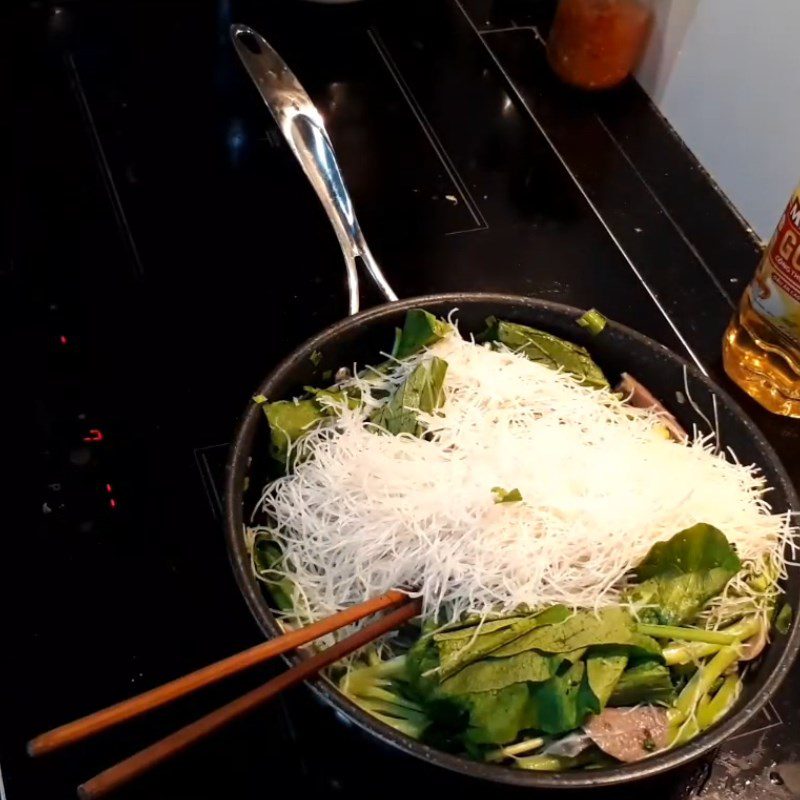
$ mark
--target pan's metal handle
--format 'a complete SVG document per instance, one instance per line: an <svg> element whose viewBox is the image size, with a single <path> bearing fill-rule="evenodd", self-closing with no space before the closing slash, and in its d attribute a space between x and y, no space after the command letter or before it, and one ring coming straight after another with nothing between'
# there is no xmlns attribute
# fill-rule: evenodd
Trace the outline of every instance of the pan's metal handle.
<svg viewBox="0 0 800 800"><path fill-rule="evenodd" d="M394 301L398 299L369 250L359 225L330 141L321 116L308 95L281 57L257 32L247 26L235 24L230 27L230 34L237 52L259 92L320 199L337 235L346 263L350 315L359 311L359 291L356 258L360 257L368 273L387 300Z"/></svg>

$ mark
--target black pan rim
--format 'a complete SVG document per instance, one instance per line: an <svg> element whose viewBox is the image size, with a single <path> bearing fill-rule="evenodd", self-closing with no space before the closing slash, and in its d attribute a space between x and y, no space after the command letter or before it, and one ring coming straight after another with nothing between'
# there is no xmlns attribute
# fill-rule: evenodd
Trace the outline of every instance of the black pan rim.
<svg viewBox="0 0 800 800"><path fill-rule="evenodd" d="M796 615L777 664L756 694L726 720L683 746L639 762L590 773L561 773L549 775L482 763L442 752L403 735L368 714L343 695L327 679L319 678L307 682L318 698L370 735L407 754L451 771L491 782L545 789L575 789L617 785L658 775L686 765L711 751L742 728L765 706L784 680L800 649L800 615ZM241 534L243 523L241 500L243 482L249 465L249 451L261 413L257 405L251 403L239 421L226 469L225 504L225 531L229 555L237 583L257 623L267 637L275 636L277 627L265 599L253 576ZM585 311L567 305L525 296L498 293L458 292L419 296L377 306L336 322L298 347L271 371L256 393L265 393L264 388L337 335L385 315L435 303L453 304L480 302L545 309L577 320ZM740 419L777 476L791 508L800 510L797 492L779 458L761 432L730 395L694 365L665 346L622 324L608 320L611 328L665 354L684 368L720 398Z"/></svg>

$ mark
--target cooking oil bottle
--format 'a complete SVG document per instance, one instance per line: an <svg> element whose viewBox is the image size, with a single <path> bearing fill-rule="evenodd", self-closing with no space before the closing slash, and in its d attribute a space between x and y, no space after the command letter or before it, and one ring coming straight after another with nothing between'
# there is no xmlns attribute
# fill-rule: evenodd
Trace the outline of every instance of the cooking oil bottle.
<svg viewBox="0 0 800 800"><path fill-rule="evenodd" d="M783 215L759 265L754 278L745 291L738 309L726 331L723 342L723 361L725 370L731 379L769 411L800 419L800 187L798 187Z"/></svg>

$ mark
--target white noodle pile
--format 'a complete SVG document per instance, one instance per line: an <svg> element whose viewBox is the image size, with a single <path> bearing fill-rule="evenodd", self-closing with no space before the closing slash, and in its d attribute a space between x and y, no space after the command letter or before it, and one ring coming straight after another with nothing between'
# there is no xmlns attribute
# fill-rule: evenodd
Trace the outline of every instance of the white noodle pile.
<svg viewBox="0 0 800 800"><path fill-rule="evenodd" d="M389 379L350 380L363 391L366 409L343 410L340 418L301 439L301 460L293 471L266 487L261 504L286 557L285 573L296 586L295 613L300 619L318 618L396 587L423 597L425 615L476 613L561 603L574 607L595 607L618 599L621 578L645 556L652 544L700 521L720 528L745 560L768 559L783 570L783 546L795 536L788 515L774 515L764 498L765 482L754 468L733 463L714 453L708 438L684 445L665 439L652 412L632 409L611 393L584 387L565 373L556 372L509 351L498 352L451 335L414 359L399 363ZM417 363L433 354L447 361L446 398L440 414L423 416L430 437L380 435L363 424L366 412L385 401L374 400L374 389L398 383ZM523 502L495 504L491 488L520 489Z"/></svg>

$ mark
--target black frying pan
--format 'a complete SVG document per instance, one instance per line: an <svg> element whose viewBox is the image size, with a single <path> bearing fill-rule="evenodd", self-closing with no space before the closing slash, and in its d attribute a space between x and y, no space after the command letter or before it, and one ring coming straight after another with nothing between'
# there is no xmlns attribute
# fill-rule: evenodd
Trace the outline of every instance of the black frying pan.
<svg viewBox="0 0 800 800"><path fill-rule="evenodd" d="M595 338L575 323L582 312L570 307L521 296L457 292L393 302L352 315L304 343L273 370L255 392L273 400L294 397L305 385L321 383L321 373L357 363L375 363L380 351L388 349L408 309L420 306L441 317L457 307L460 328L463 333L479 332L490 315L540 328L586 346L612 382L624 371L630 372L654 393L686 429L708 430L705 422L687 402L677 402L685 384L707 418L713 419L713 396L716 400L722 444L733 448L742 462L758 464L772 489L770 500L776 512L800 509L795 488L768 442L733 400L697 368L654 341L613 321ZM769 700L791 667L800 646L800 620L797 615L787 637L779 634L750 672L736 710L715 727L681 747L637 763L590 772L536 773L483 763L441 752L400 734L356 706L325 679L318 678L309 684L316 695L374 738L409 755L465 775L498 782L538 788L576 788L616 784L651 776L681 766L707 753L744 726ZM319 115L288 68L262 38L244 26L234 26L231 33L240 55L328 211L345 252L352 313L358 304L355 258L363 258L369 274L390 299L394 294L366 248ZM249 521L262 488L275 469L268 452L269 431L262 409L251 402L239 425L228 463L226 481L226 533L235 576L252 612L267 638L281 634L266 592L254 576L243 536L244 521ZM785 586L786 597L796 610L800 605L800 575L793 569ZM320 352L323 359L316 365L310 355Z"/></svg>
<svg viewBox="0 0 800 800"><path fill-rule="evenodd" d="M575 324L582 311L566 306L518 296L472 293L427 296L378 306L338 322L299 347L269 374L257 391L272 400L296 396L304 385L319 383L322 371L356 363L375 363L378 353L390 347L395 327L401 326L406 310L420 306L441 317L457 307L461 332L481 332L487 315L535 326L586 346L612 382L623 371L629 371L663 401L687 431L695 424L703 431L708 427L687 402L677 403L676 392L684 392L684 376L691 394L708 418L713 419L712 396L716 396L722 444L733 448L742 462L758 464L773 489L769 499L777 512L800 509L796 492L772 448L735 402L696 368L656 342L613 321L595 338ZM539 787L585 787L618 783L652 775L682 765L717 746L748 722L767 702L789 670L800 646L800 625L797 615L788 637L778 635L756 667L750 673L736 711L716 727L682 747L637 763L593 772L548 775L475 762L432 749L397 732L358 708L324 678L311 683L315 694L378 739L416 757L465 774L501 782ZM262 410L252 402L240 423L231 452L226 481L226 533L236 579L258 623L268 638L281 632L270 610L268 597L253 574L243 535L243 524L248 521L271 469L268 427ZM784 589L793 608L800 608L800 575L793 569ZM323 359L316 367L310 357L317 350Z"/></svg>

